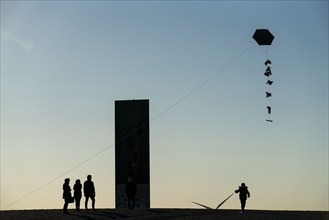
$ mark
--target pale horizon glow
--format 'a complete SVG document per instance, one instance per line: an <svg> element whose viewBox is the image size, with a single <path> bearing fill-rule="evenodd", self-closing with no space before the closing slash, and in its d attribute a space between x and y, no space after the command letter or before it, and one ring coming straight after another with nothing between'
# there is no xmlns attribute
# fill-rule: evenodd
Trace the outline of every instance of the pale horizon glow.
<svg viewBox="0 0 329 220"><path fill-rule="evenodd" d="M244 181L252 194L246 205L246 209L287 210L329 210L328 192L328 1L122 1L1 1L1 121L0 172L0 209L62 209L62 183L69 176L71 188L78 177L83 182L90 173L96 186L96 208L113 208L115 203L114 167L114 100L150 99L151 208L199 208L191 200L214 208L232 193ZM266 122L268 101L265 97L266 85L264 60L272 59L273 84L271 88L272 123ZM276 38L270 47L259 47L251 37L258 28L268 28ZM238 195L234 195L220 208L225 209L239 209Z"/></svg>

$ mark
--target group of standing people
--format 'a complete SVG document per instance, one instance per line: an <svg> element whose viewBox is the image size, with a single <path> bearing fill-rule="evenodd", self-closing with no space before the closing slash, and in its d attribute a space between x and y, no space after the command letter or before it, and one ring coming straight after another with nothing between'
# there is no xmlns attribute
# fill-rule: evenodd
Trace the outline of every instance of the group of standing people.
<svg viewBox="0 0 329 220"><path fill-rule="evenodd" d="M67 210L68 206L69 203L73 203L75 202L77 212L78 211L80 210L80 203L82 196L82 186L81 181L77 178L73 187L74 193L72 198L71 192L71 188L69 184L71 179L67 178L64 180L63 189L63 193L64 205L63 210L64 214L69 214ZM83 190L85 198L85 209L88 210L88 204L89 198L91 199L92 203L92 210L95 210L95 189L94 184L92 181L92 176L88 175L86 180L83 185ZM126 194L128 199L128 208L130 209L134 209L135 205L135 197L137 190L137 186L132 177L128 177L128 182L125 187Z"/></svg>
<svg viewBox="0 0 329 220"><path fill-rule="evenodd" d="M79 179L77 179L73 187L74 193L74 198L71 194L70 179L66 178L63 185L63 193L64 205L63 210L64 214L69 214L67 210L69 203L73 203L75 200L76 210L79 211L80 209L80 201L82 197L82 185ZM90 180L92 180L92 176L88 174L87 179L84 183L83 188L85 199L85 209L88 210L88 201L90 197L92 204L92 210L95 210L95 190L94 183ZM135 203L135 197L137 190L137 186L132 177L128 177L128 182L125 187L126 194L128 199L128 209L134 209ZM243 182L236 191L235 189L235 193L239 193L239 197L241 205L241 212L243 213L245 208L247 197L250 198L250 193L247 186Z"/></svg>
<svg viewBox="0 0 329 220"><path fill-rule="evenodd" d="M79 211L80 209L80 203L82 196L82 187L81 180L77 179L73 187L74 193L74 197L72 197L71 192L71 188L69 184L71 179L67 178L66 178L63 185L63 196L64 202L63 213L68 214L67 208L69 203L74 203L75 200L76 210ZM95 190L94 183L91 181L92 177L91 175L88 175L86 180L83 185L83 190L85 198L85 209L88 210L88 202L89 198L91 199L92 203L92 209L95 210Z"/></svg>

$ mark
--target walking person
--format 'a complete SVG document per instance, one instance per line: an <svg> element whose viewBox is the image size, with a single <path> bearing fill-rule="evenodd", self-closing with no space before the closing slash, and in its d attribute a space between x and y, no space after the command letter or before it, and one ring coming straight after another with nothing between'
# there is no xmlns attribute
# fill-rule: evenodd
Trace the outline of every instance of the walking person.
<svg viewBox="0 0 329 220"><path fill-rule="evenodd" d="M92 201L92 210L95 210L95 190L94 183L91 181L92 177L93 176L89 175L88 174L87 179L84 183L84 195L86 199L85 202L85 209L88 210L88 203L89 197Z"/></svg>
<svg viewBox="0 0 329 220"><path fill-rule="evenodd" d="M74 186L73 187L74 192L74 196L76 208L77 211L81 210L80 209L80 203L82 195L82 185L79 179L77 179Z"/></svg>
<svg viewBox="0 0 329 220"><path fill-rule="evenodd" d="M235 190L235 193L239 193L239 197L241 205L241 213L243 213L245 208L247 197L249 198L250 196L250 192L249 194L248 187L244 184L246 183L242 183L238 190Z"/></svg>
<svg viewBox="0 0 329 220"><path fill-rule="evenodd" d="M128 198L128 206L129 210L132 209L134 209L135 203L135 197L137 190L137 186L135 182L134 182L132 177L129 177L128 180L128 182L125 187L126 194Z"/></svg>
<svg viewBox="0 0 329 220"><path fill-rule="evenodd" d="M67 210L68 206L68 203L69 205L71 199L72 199L71 193L71 189L69 185L70 180L71 179L67 178L64 180L63 189L63 197L64 201L63 212L65 214L69 214Z"/></svg>

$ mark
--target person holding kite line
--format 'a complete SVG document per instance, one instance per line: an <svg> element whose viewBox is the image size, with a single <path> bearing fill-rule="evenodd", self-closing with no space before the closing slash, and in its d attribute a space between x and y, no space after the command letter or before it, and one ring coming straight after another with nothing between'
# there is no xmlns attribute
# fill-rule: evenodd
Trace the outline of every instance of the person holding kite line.
<svg viewBox="0 0 329 220"><path fill-rule="evenodd" d="M241 213L243 213L245 208L247 197L249 198L250 196L250 192L249 194L248 187L244 184L246 183L242 183L238 190L235 190L235 193L239 193L239 196L241 204Z"/></svg>

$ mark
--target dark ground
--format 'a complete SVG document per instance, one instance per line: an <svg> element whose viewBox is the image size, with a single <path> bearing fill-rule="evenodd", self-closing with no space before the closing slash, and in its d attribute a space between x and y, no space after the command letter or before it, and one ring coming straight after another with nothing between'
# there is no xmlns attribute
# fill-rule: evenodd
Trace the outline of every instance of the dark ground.
<svg viewBox="0 0 329 220"><path fill-rule="evenodd" d="M22 210L0 211L0 220L13 220L17 219L22 220L55 220L59 219L68 220L92 220L115 219L128 219L135 220L139 219L156 220L190 220L188 219L197 220L213 220L217 219L228 220L293 220L329 220L329 211L283 211L261 210L248 210L244 213L242 213L238 210L220 210L198 209L139 209L135 210L117 209L99 209L94 211L88 211L82 210L78 212L74 210L69 210L70 215L64 215L61 210Z"/></svg>

